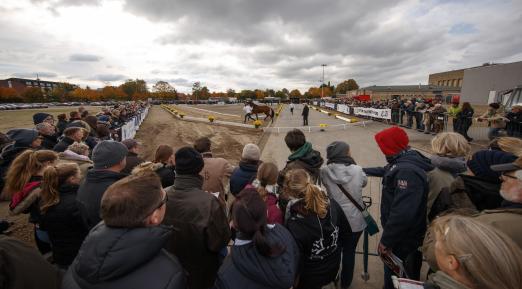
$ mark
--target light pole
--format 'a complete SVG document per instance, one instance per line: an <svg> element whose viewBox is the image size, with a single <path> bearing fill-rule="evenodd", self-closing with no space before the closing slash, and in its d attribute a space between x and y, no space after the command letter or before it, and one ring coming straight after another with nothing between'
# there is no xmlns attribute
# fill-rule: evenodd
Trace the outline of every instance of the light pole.
<svg viewBox="0 0 522 289"><path fill-rule="evenodd" d="M322 79L321 94L321 98L324 98L324 75L325 67L328 65L326 64L321 64L323 72L322 70Z"/></svg>

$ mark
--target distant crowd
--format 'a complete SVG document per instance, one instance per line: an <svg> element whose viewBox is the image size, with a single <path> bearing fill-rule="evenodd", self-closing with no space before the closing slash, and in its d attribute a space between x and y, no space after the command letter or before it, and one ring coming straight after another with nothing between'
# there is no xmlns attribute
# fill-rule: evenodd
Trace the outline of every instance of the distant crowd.
<svg viewBox="0 0 522 289"><path fill-rule="evenodd" d="M391 123L400 125L410 129L415 129L426 134L436 134L443 131L451 131L446 127L451 119L452 131L462 135L469 141L474 140L467 134L474 121L487 123L489 141L500 136L501 131L505 131L506 136L517 137L522 137L522 103L513 105L509 111L505 111L502 105L498 103L490 103L486 112L477 116L469 102L463 102L461 106L459 102L452 102L449 107L444 106L441 100L437 100L417 98L395 100L367 101L350 100L339 102L350 106L374 108L379 109L391 109Z"/></svg>
<svg viewBox="0 0 522 289"><path fill-rule="evenodd" d="M495 138L488 148L471 154L469 143L463 135L450 132L437 134L431 142L433 155L426 156L411 148L406 131L396 126L380 131L373 138L388 163L380 168L359 166L346 141L335 141L328 145L323 157L307 139L302 130L294 129L286 134L284 141L290 153L283 168L262 160L260 148L251 143L244 146L238 166L212 154L212 139L205 137L195 140L193 144L179 148L164 144L157 147L153 159L145 160L140 157L141 143L133 139L119 141L100 138L95 132L100 125L111 128L142 108L141 104L135 103L93 116L97 122L88 122L89 113L79 111L61 128L50 115L38 113L33 116L36 129L10 130L2 139L4 146L1 162L3 186L2 197L9 201L9 214L28 214L37 249L14 238L0 234L0 288L239 288L320 288L338 280L341 288L352 288L357 243L365 231L373 235L381 230L378 252L384 262L384 289L394 288L392 275L420 280L423 258L431 267L423 288L494 288L519 289L522 283L522 182L522 139L510 137ZM369 212L363 199L363 190L370 176L382 178L379 227ZM402 261L403 269L397 270L397 259Z"/></svg>

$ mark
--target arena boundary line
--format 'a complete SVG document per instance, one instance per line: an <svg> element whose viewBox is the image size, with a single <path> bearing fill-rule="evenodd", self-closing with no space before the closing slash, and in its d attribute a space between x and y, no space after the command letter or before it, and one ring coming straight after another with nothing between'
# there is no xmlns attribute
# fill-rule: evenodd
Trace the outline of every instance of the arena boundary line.
<svg viewBox="0 0 522 289"><path fill-rule="evenodd" d="M224 113L213 111L205 109L199 108L193 106L185 105L178 105L181 107L186 107L190 109L193 109L202 111L207 112L213 114L217 114L226 116L237 117L241 118L241 115L237 115Z"/></svg>
<svg viewBox="0 0 522 289"><path fill-rule="evenodd" d="M329 125L325 127L317 126L308 126L286 127L267 127L262 129L265 131L278 133L285 132L295 129L299 129L309 133L318 131L337 130L345 130L350 127L354 127L361 126L366 127L366 124L374 122L370 120L371 121L365 121L354 123L341 124L335 125Z"/></svg>

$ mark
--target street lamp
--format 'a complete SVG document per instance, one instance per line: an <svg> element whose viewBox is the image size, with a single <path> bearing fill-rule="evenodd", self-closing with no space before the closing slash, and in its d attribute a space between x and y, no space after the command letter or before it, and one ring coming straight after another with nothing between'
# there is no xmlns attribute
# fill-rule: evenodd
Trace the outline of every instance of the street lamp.
<svg viewBox="0 0 522 289"><path fill-rule="evenodd" d="M324 98L324 75L325 67L328 65L326 64L321 64L323 72L322 70L322 79L321 94L321 98Z"/></svg>

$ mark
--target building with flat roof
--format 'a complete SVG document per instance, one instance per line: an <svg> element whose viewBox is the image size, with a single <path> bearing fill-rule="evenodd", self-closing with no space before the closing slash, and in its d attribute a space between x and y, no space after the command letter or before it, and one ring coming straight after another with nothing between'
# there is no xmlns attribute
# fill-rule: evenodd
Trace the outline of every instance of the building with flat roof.
<svg viewBox="0 0 522 289"><path fill-rule="evenodd" d="M376 100L396 98L404 99L409 98L445 98L460 93L460 87L453 87L430 85L389 85L379 86L375 85L358 89L347 93L350 96L369 95L372 100Z"/></svg>
<svg viewBox="0 0 522 289"><path fill-rule="evenodd" d="M463 80L464 74L464 69L457 69L459 70L454 70L450 71L442 72L431 74L429 75L428 84L431 85L441 86L448 87L462 87Z"/></svg>
<svg viewBox="0 0 522 289"><path fill-rule="evenodd" d="M26 88L36 87L41 89L43 93L51 92L56 86L57 88L60 84L59 82L45 81L41 80L38 78L34 80L33 79L15 78L7 78L9 79L0 80L0 87L12 88L16 90L19 94L23 93Z"/></svg>

